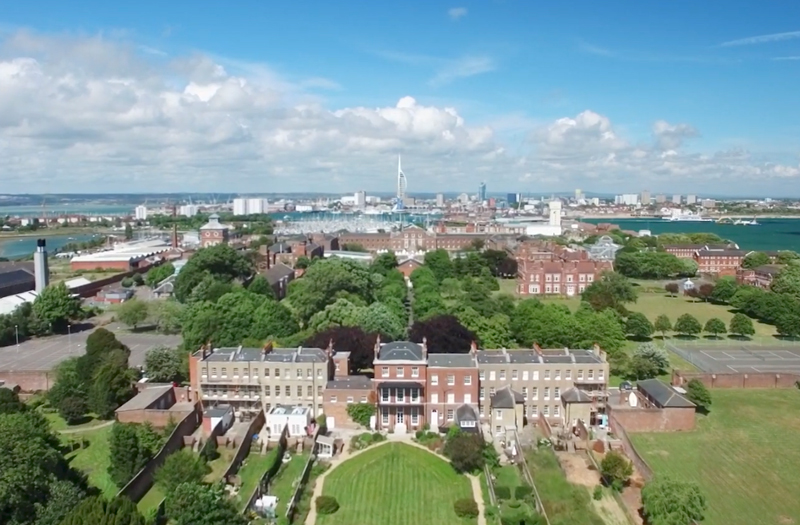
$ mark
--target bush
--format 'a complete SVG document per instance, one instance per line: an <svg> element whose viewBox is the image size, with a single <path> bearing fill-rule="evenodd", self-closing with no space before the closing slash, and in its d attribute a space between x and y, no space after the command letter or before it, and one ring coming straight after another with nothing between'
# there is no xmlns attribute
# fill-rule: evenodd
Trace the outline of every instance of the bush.
<svg viewBox="0 0 800 525"><path fill-rule="evenodd" d="M129 277L124 277L121 282L121 286L125 288L129 288L133 286L134 284L134 280Z"/></svg>
<svg viewBox="0 0 800 525"><path fill-rule="evenodd" d="M533 490L531 486L525 485L522 485L515 487L514 495L515 499L520 500L524 499L531 494Z"/></svg>
<svg viewBox="0 0 800 525"><path fill-rule="evenodd" d="M594 488L592 496L594 500L598 501L602 499L603 495L602 488L603 487L599 485Z"/></svg>
<svg viewBox="0 0 800 525"><path fill-rule="evenodd" d="M509 486L495 486L495 494L498 500L511 500L511 490Z"/></svg>
<svg viewBox="0 0 800 525"><path fill-rule="evenodd" d="M328 515L333 514L338 511L340 507L338 501L334 497L330 496L324 496L324 495L316 498L315 502L317 513L323 515Z"/></svg>
<svg viewBox="0 0 800 525"><path fill-rule="evenodd" d="M59 415L65 420L68 425L72 425L81 421L86 415L88 410L86 402L83 398L76 396L69 396L62 399L58 406Z"/></svg>
<svg viewBox="0 0 800 525"><path fill-rule="evenodd" d="M455 501L454 506L454 510L457 516L464 518L474 518L478 516L479 512L477 503L473 499L469 498L463 498Z"/></svg>

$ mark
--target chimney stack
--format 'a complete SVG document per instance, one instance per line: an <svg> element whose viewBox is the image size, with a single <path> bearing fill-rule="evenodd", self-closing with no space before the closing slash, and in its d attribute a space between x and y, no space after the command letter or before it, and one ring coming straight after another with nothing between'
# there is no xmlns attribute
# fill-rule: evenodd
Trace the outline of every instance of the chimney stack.
<svg viewBox="0 0 800 525"><path fill-rule="evenodd" d="M327 356L330 358L335 354L333 342L333 339L331 338L327 347L326 352Z"/></svg>
<svg viewBox="0 0 800 525"><path fill-rule="evenodd" d="M535 342L534 341L533 348L536 351L537 355L542 355L542 350L539 344Z"/></svg>
<svg viewBox="0 0 800 525"><path fill-rule="evenodd" d="M423 360L427 360L428 353L427 344L427 338L423 336L421 348L422 346L422 356Z"/></svg>
<svg viewBox="0 0 800 525"><path fill-rule="evenodd" d="M265 356L269 354L273 349L273 342L271 341L267 341L262 348L262 356Z"/></svg>
<svg viewBox="0 0 800 525"><path fill-rule="evenodd" d="M46 246L46 240L42 238L43 239L37 239L37 246L34 256L35 290L36 294L40 293L49 285L49 271Z"/></svg>
<svg viewBox="0 0 800 525"><path fill-rule="evenodd" d="M474 340L471 342L470 349L470 353L473 357L476 356L477 352L477 345L475 341Z"/></svg>
<svg viewBox="0 0 800 525"><path fill-rule="evenodd" d="M381 341L380 336L379 334L376 339L376 342L374 348L374 356L376 360L378 358L381 345Z"/></svg>

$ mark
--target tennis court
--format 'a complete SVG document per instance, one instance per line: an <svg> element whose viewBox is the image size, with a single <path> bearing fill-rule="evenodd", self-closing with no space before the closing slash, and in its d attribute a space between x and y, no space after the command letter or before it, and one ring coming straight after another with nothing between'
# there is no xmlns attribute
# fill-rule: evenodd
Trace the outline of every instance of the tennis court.
<svg viewBox="0 0 800 525"><path fill-rule="evenodd" d="M696 344L682 344L682 342L669 341L665 343L669 350L677 354L703 371L709 373L761 373L800 372L800 344L794 342L771 345L755 344L746 341L740 342L727 340L719 344L708 345Z"/></svg>

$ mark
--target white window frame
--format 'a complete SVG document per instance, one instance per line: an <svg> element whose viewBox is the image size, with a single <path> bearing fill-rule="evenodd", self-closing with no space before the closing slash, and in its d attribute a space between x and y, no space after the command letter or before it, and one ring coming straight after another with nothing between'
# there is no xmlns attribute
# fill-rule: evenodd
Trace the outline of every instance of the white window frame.
<svg viewBox="0 0 800 525"><path fill-rule="evenodd" d="M389 376L389 368L388 366L384 366L381 370L381 377L386 378L390 377Z"/></svg>
<svg viewBox="0 0 800 525"><path fill-rule="evenodd" d="M438 385L438 374L433 374L430 376L431 380L431 385Z"/></svg>

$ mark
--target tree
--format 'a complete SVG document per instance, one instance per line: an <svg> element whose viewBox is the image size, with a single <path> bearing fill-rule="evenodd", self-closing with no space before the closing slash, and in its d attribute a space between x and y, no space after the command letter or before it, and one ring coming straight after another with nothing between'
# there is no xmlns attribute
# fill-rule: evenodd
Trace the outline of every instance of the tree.
<svg viewBox="0 0 800 525"><path fill-rule="evenodd" d="M47 399L51 406L58 407L63 399L70 397L78 397L85 400L87 395L86 390L87 386L83 381L79 373L79 366L84 356L69 358L61 362L55 369L55 379L52 387L47 393Z"/></svg>
<svg viewBox="0 0 800 525"><path fill-rule="evenodd" d="M778 315L775 321L775 326L778 334L784 337L793 338L800 336L800 314L796 311L785 311Z"/></svg>
<svg viewBox="0 0 800 525"><path fill-rule="evenodd" d="M737 291L738 285L734 277L722 277L716 281L713 291L709 297L711 301L719 303L728 303Z"/></svg>
<svg viewBox="0 0 800 525"><path fill-rule="evenodd" d="M175 490L167 495L166 502L166 515L177 525L246 525L248 522L246 518L240 514L221 485L205 485L197 483L184 483L177 486Z"/></svg>
<svg viewBox="0 0 800 525"><path fill-rule="evenodd" d="M385 275L398 267L398 261L394 252L388 251L390 252L383 253L377 256L373 261L371 265L371 270L382 275Z"/></svg>
<svg viewBox="0 0 800 525"><path fill-rule="evenodd" d="M621 453L612 450L605 455L600 464L601 475L607 484L619 492L627 482L633 472L632 463L626 459Z"/></svg>
<svg viewBox="0 0 800 525"><path fill-rule="evenodd" d="M79 505L86 496L84 489L70 481L60 480L52 483L49 488L48 501L44 504L36 503L36 525L60 525L68 514Z"/></svg>
<svg viewBox="0 0 800 525"><path fill-rule="evenodd" d="M664 348L648 342L646 343L639 344L633 353L633 357L638 357L652 362L655 366L658 373L662 373L668 370L670 366L669 356Z"/></svg>
<svg viewBox="0 0 800 525"><path fill-rule="evenodd" d="M45 334L52 331L58 333L66 332L69 321L77 317L80 309L78 301L74 298L65 284L63 282L46 287L34 300L32 309L36 333Z"/></svg>
<svg viewBox="0 0 800 525"><path fill-rule="evenodd" d="M175 267L171 262L167 262L160 265L152 267L148 270L145 278L145 282L149 287L154 288L160 283L175 273Z"/></svg>
<svg viewBox="0 0 800 525"><path fill-rule="evenodd" d="M126 223L124 228L124 232L125 240L129 240L128 241L133 239L133 231L132 227L130 223Z"/></svg>
<svg viewBox="0 0 800 525"><path fill-rule="evenodd" d="M341 507L335 497L322 495L315 498L315 506L318 514L323 515L327 515L334 514Z"/></svg>
<svg viewBox="0 0 800 525"><path fill-rule="evenodd" d="M415 321L409 332L409 339L417 343L421 343L425 340L430 353L468 353L473 341L477 340L476 335L463 326L455 316L449 315L440 315L424 321Z"/></svg>
<svg viewBox="0 0 800 525"><path fill-rule="evenodd" d="M310 266L311 262L311 260L306 256L299 256L295 262L294 267L296 269L306 269Z"/></svg>
<svg viewBox="0 0 800 525"><path fill-rule="evenodd" d="M687 383L687 398L696 405L699 410L707 412L712 403L710 391L706 387L699 379L692 379Z"/></svg>
<svg viewBox="0 0 800 525"><path fill-rule="evenodd" d="M741 266L748 269L754 269L761 266L769 264L771 261L770 257L766 253L754 251L746 255L742 261Z"/></svg>
<svg viewBox="0 0 800 525"><path fill-rule="evenodd" d="M137 326L144 322L148 316L148 304L135 298L129 300L122 303L117 311L117 317L119 321L131 327L135 330Z"/></svg>
<svg viewBox="0 0 800 525"><path fill-rule="evenodd" d="M754 335L755 331L752 320L749 317L742 313L735 313L731 319L729 326L729 331L731 334L735 334L741 337L745 337Z"/></svg>
<svg viewBox="0 0 800 525"><path fill-rule="evenodd" d="M153 317L155 318L157 331L164 334L177 334L181 332L182 324L182 318L185 307L180 303L174 300L167 300L165 301L160 301L154 304L153 313Z"/></svg>
<svg viewBox="0 0 800 525"><path fill-rule="evenodd" d="M86 343L86 351L84 355L79 358L76 368L78 374L86 389L90 385L94 378L97 369L104 358L115 350L122 350L126 355L130 355L130 350L122 343L118 340L114 334L106 329L101 327L88 336Z"/></svg>
<svg viewBox="0 0 800 525"><path fill-rule="evenodd" d="M290 283L287 298L294 312L302 322L306 322L315 314L334 302L341 293L351 294L358 297L367 304L373 302L375 292L381 280L380 276L371 272L365 264L350 260L334 258L315 262L306 271L302 279L298 279Z"/></svg>
<svg viewBox="0 0 800 525"><path fill-rule="evenodd" d="M134 273L131 277L135 286L142 286L144 283L144 279L141 273Z"/></svg>
<svg viewBox="0 0 800 525"><path fill-rule="evenodd" d="M150 458L149 452L141 448L136 425L125 423L113 423L109 439L109 452L110 464L108 468L108 472L112 480L118 487L122 488L137 474Z"/></svg>
<svg viewBox="0 0 800 525"><path fill-rule="evenodd" d="M333 327L316 334L304 341L302 347L325 349L332 342L335 350L350 352L349 360L350 374L356 374L362 370L373 368L374 348L379 334L369 334L359 327ZM386 343L391 341L389 337L384 334L380 336L382 342Z"/></svg>
<svg viewBox="0 0 800 525"><path fill-rule="evenodd" d="M714 285L707 283L702 283L697 290L699 298L703 299L704 301L708 301L713 294L714 289Z"/></svg>
<svg viewBox="0 0 800 525"><path fill-rule="evenodd" d="M578 310L574 316L562 310L561 314L555 312L555 316L564 315L567 322L566 329L575 331L571 333L555 333L555 329L550 327L543 327L539 334L541 338L537 341L540 345L549 346L562 340L564 341L563 346L574 348L590 348L597 344L604 350L611 354L618 352L623 347L626 338L623 320L616 310L607 309L602 311L594 311L588 306Z"/></svg>
<svg viewBox="0 0 800 525"><path fill-rule="evenodd" d="M800 254L796 252L787 250L783 250L778 252L776 259L776 263L785 265L790 264L797 262L800 258Z"/></svg>
<svg viewBox="0 0 800 525"><path fill-rule="evenodd" d="M678 283L672 282L665 284L664 288L666 292L670 295L675 296L677 295L679 291L679 287Z"/></svg>
<svg viewBox="0 0 800 525"><path fill-rule="evenodd" d="M660 371L656 363L642 356L633 356L630 360L628 367L630 374L634 378L639 380L650 379L658 376Z"/></svg>
<svg viewBox="0 0 800 525"><path fill-rule="evenodd" d="M178 382L183 379L183 358L177 349L168 348L163 346L159 346L151 349L146 353L145 360L145 371L148 378L151 382L158 383L165 383Z"/></svg>
<svg viewBox="0 0 800 525"><path fill-rule="evenodd" d="M782 269L774 279L771 285L771 290L777 294L786 294L796 298L800 299L800 265L795 264L791 264Z"/></svg>
<svg viewBox="0 0 800 525"><path fill-rule="evenodd" d="M112 351L102 359L94 374L92 383L89 389L88 404L92 411L102 419L109 419L113 417L115 410L134 395L132 384L135 379L133 371L128 368L128 353L123 350L118 349Z"/></svg>
<svg viewBox="0 0 800 525"><path fill-rule="evenodd" d="M582 300L587 302L596 310L602 310L608 308L613 309L625 315L625 304L630 303L635 303L637 299L637 294L631 283L623 275L612 272L604 272L599 279L595 281L582 292Z"/></svg>
<svg viewBox="0 0 800 525"><path fill-rule="evenodd" d="M630 251L620 250L615 257L614 266L615 270L621 274L631 278L656 279L662 279L673 276L679 275L684 273L685 267L680 260L675 255L661 251Z"/></svg>
<svg viewBox="0 0 800 525"><path fill-rule="evenodd" d="M457 431L448 435L443 451L444 455L450 459L452 465L456 471L463 473L471 473L482 469L485 463L484 452L483 454L484 442L482 436L478 434Z"/></svg>
<svg viewBox="0 0 800 525"><path fill-rule="evenodd" d="M298 331L299 327L297 322L289 309L281 303L273 300L267 300L253 312L253 322L250 331L250 337L262 340L272 337L280 338L288 336Z"/></svg>
<svg viewBox="0 0 800 525"><path fill-rule="evenodd" d="M720 334L724 334L727 332L725 324L723 321L717 318L712 318L707 321L704 328L704 332L712 334L716 339Z"/></svg>
<svg viewBox="0 0 800 525"><path fill-rule="evenodd" d="M685 525L693 521L703 521L706 501L699 488L695 483L675 481L667 477L659 476L646 484L642 490L643 514L651 525Z"/></svg>
<svg viewBox="0 0 800 525"><path fill-rule="evenodd" d="M695 336L701 333L702 327L697 319L690 314L682 314L676 321L674 327L674 331L685 336Z"/></svg>
<svg viewBox="0 0 800 525"><path fill-rule="evenodd" d="M436 249L438 250L429 251L425 254L424 261L425 266L432 271L437 281L440 282L446 278L455 276L452 261L448 252L443 249Z"/></svg>
<svg viewBox="0 0 800 525"><path fill-rule="evenodd" d="M201 483L204 477L210 470L204 459L194 453L188 449L182 449L167 457L163 464L155 473L154 480L160 487L165 495L173 492L179 484L192 482Z"/></svg>
<svg viewBox="0 0 800 525"><path fill-rule="evenodd" d="M662 339L666 339L666 332L671 331L672 329L672 325L667 315L661 314L655 319L654 329L662 334Z"/></svg>
<svg viewBox="0 0 800 525"><path fill-rule="evenodd" d="M355 323L369 333L380 333L389 335L392 339L398 339L402 338L406 331L407 321L398 317L387 305L379 302L374 302L370 306L357 309L355 316Z"/></svg>
<svg viewBox="0 0 800 525"><path fill-rule="evenodd" d="M188 351L194 352L204 344L218 345L218 333L220 322L220 318L214 304L206 301L189 304L184 313L181 332L183 340L183 347Z"/></svg>
<svg viewBox="0 0 800 525"><path fill-rule="evenodd" d="M653 324L647 319L645 315L639 312L633 312L628 317L626 324L626 329L627 333L637 339L646 339L652 336L654 329Z"/></svg>
<svg viewBox="0 0 800 525"><path fill-rule="evenodd" d="M76 424L82 421L85 417L88 411L88 407L84 398L77 396L70 396L61 400L58 406L58 414L64 419L68 425Z"/></svg>
<svg viewBox="0 0 800 525"><path fill-rule="evenodd" d="M85 525L90 523L101 525L145 525L145 519L139 512L135 503L125 497L118 497L110 501L106 500L103 496L94 496L84 500L71 511L60 525Z"/></svg>
<svg viewBox="0 0 800 525"><path fill-rule="evenodd" d="M255 271L252 261L229 245L225 244L220 244L198 250L189 260L176 277L174 291L175 296L180 302L185 302L195 287L207 277L222 283L229 283L235 279L243 280L251 275Z"/></svg>
<svg viewBox="0 0 800 525"><path fill-rule="evenodd" d="M247 290L252 293L261 295L275 299L275 295L274 290L267 280L263 275L257 275L250 283Z"/></svg>
<svg viewBox="0 0 800 525"><path fill-rule="evenodd" d="M360 425L366 428L370 428L370 421L376 412L376 406L370 403L351 403L347 405L346 411L351 420Z"/></svg>
<svg viewBox="0 0 800 525"><path fill-rule="evenodd" d="M536 306L533 302L522 301L516 310L511 322L512 333L519 344L529 348L536 342L543 347L566 347L573 346L581 332L578 321L564 305L549 304L545 306ZM621 326L617 325L618 331L622 332ZM621 337L624 339L624 332Z"/></svg>
<svg viewBox="0 0 800 525"><path fill-rule="evenodd" d="M21 402L17 393L7 388L0 387L0 414L7 414L23 412L26 408L25 404Z"/></svg>

